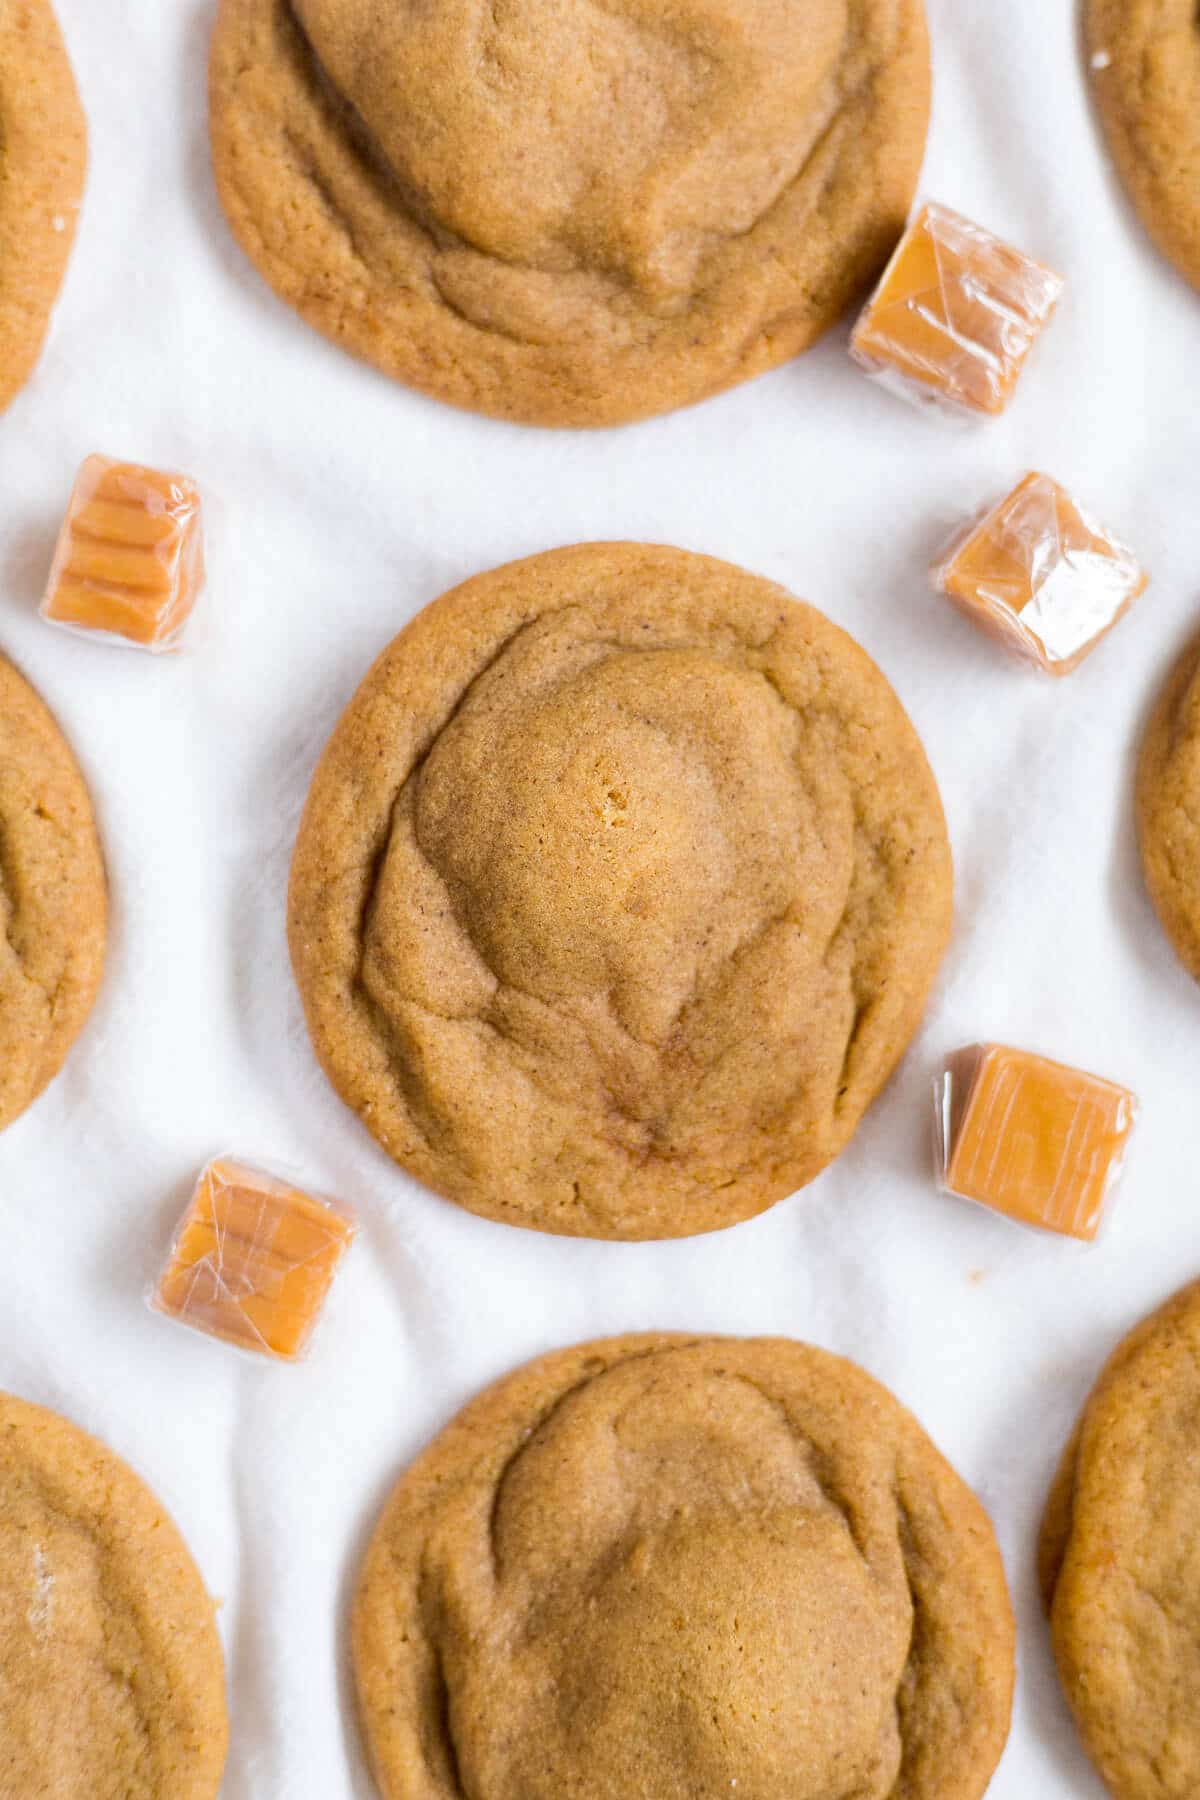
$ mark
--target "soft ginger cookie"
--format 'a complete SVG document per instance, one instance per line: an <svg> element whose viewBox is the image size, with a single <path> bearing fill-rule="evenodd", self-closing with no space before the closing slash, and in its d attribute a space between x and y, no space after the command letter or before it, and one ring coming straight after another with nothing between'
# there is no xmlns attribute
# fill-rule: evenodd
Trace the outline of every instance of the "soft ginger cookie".
<svg viewBox="0 0 1200 1800"><path fill-rule="evenodd" d="M1200 12L1194 0L1088 0L1087 37L1093 87L1114 160L1132 200L1157 245L1195 287L1200 288Z"/></svg>
<svg viewBox="0 0 1200 1800"><path fill-rule="evenodd" d="M1197 1424L1200 1418L1200 1282L1185 1289L1135 1329L1114 1353L1098 1380L1062 1459L1044 1519L1039 1566L1060 1676L1086 1750L1116 1800L1191 1800L1200 1790L1200 1492L1196 1477Z"/></svg>
<svg viewBox="0 0 1200 1800"><path fill-rule="evenodd" d="M950 929L952 869L939 795L918 739L889 684L849 636L778 587L724 563L667 548L621 543L574 546L480 575L426 608L379 658L339 724L313 781L296 848L290 894L291 951L314 1044L333 1085L395 1159L439 1192L490 1218L570 1235L646 1239L708 1231L757 1213L809 1181L844 1147L914 1032Z"/></svg>
<svg viewBox="0 0 1200 1800"><path fill-rule="evenodd" d="M75 759L46 707L8 660L0 654L0 1130L12 1122L57 1074L91 1009L102 974L106 934L107 900L104 868L88 793Z"/></svg>
<svg viewBox="0 0 1200 1800"><path fill-rule="evenodd" d="M223 1666L212 1603L179 1533L154 1496L126 1465L95 1439L55 1414L0 1393L0 1793L18 1800L216 1800L228 1745Z"/></svg>
<svg viewBox="0 0 1200 1800"><path fill-rule="evenodd" d="M1191 974L1200 980L1200 639L1192 642L1174 667L1153 714L1142 745L1137 775L1136 808L1142 862L1148 889L1167 936Z"/></svg>
<svg viewBox="0 0 1200 1800"><path fill-rule="evenodd" d="M70 255L85 178L87 154L86 125L65 47L49 0L0 0L0 410L5 408L25 382L37 361Z"/></svg>
<svg viewBox="0 0 1200 1800"><path fill-rule="evenodd" d="M598 1800L634 1795L673 1800L733 1795L742 1800L980 1800L1006 1742L1013 1680L1014 1629L1001 1560L986 1513L907 1411L857 1366L796 1342L644 1335L593 1343L542 1358L470 1403L403 1476L383 1509L360 1574L351 1629L360 1714L374 1776L386 1800Z"/></svg>
<svg viewBox="0 0 1200 1800"><path fill-rule="evenodd" d="M901 232L919 173L929 113L928 50L922 0L675 0L454 0L434 6L359 0L221 0L210 70L211 131L216 182L231 225L247 254L279 294L324 334L401 381L473 411L544 425L610 425L691 403L798 355L842 315L878 274Z"/></svg>

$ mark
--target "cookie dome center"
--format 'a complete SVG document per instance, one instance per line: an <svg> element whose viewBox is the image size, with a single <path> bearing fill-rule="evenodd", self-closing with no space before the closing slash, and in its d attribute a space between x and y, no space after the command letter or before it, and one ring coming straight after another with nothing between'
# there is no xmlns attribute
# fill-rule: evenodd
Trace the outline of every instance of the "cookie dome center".
<svg viewBox="0 0 1200 1800"><path fill-rule="evenodd" d="M796 175L836 104L836 74L848 31L849 0L687 0L668 10L648 0L445 0L437 6L409 3L382 8L373 0L293 0L325 72L354 110L435 240L460 243L504 262L560 271L582 267L619 275L663 299L690 286L706 237L746 231Z"/></svg>
<svg viewBox="0 0 1200 1800"><path fill-rule="evenodd" d="M895 1633L885 1624L873 1581L842 1520L826 1514L789 1511L752 1517L679 1516L662 1531L639 1539L589 1594L567 1637L533 1641L529 1658L518 1657L519 1679L538 1670L541 1699L523 1713L524 1733L500 1780L491 1766L483 1790L503 1800L551 1800L551 1796L654 1793L656 1800L693 1800L696 1795L736 1794L742 1800L829 1800L830 1796L886 1794L897 1773Z"/></svg>
<svg viewBox="0 0 1200 1800"><path fill-rule="evenodd" d="M601 650L548 682L530 682L522 699L508 685L502 714L481 696L442 737L423 774L415 815L421 845L449 887L456 911L497 978L506 986L577 1014L601 1006L637 1040L661 1044L698 988L766 924L798 902L805 859L823 851L793 765L796 719L762 678L696 652Z"/></svg>

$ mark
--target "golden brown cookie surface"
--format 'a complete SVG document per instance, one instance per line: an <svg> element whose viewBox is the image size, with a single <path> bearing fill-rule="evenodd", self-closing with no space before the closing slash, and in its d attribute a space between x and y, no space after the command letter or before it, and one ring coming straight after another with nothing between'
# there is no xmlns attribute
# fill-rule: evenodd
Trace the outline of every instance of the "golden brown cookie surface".
<svg viewBox="0 0 1200 1800"><path fill-rule="evenodd" d="M28 1106L57 1073L89 1013L102 975L107 921L106 880L89 797L75 759L46 707L9 661L0 654L0 1131Z"/></svg>
<svg viewBox="0 0 1200 1800"><path fill-rule="evenodd" d="M1197 1422L1200 1418L1200 1284L1192 1284L1137 1327L1115 1352L1099 1378L1060 1465L1043 1524L1040 1569L1061 1680L1085 1746L1116 1800L1188 1800L1200 1790L1200 1720L1194 1698L1200 1687L1200 1496L1195 1475Z"/></svg>
<svg viewBox="0 0 1200 1800"><path fill-rule="evenodd" d="M209 75L214 166L223 204L242 246L280 295L325 334L405 383L472 410L539 424L605 425L664 411L702 398L797 355L840 316L880 270L902 228L921 165L930 97L923 0L817 0L798 15L788 0L517 0L381 7L372 0L222 0Z"/></svg>
<svg viewBox="0 0 1200 1800"><path fill-rule="evenodd" d="M1007 1737L1013 1673L1013 1625L1000 1557L985 1512L895 1397L852 1364L796 1342L645 1335L591 1343L539 1359L470 1403L403 1476L385 1506L361 1569L353 1619L353 1652L362 1721L375 1777L386 1800L548 1800L642 1794L665 1800L736 1794L752 1800L886 1800L979 1800Z"/></svg>
<svg viewBox="0 0 1200 1800"><path fill-rule="evenodd" d="M0 1792L13 1796L55 1795L56 1800L216 1800L227 1743L223 1664L211 1602L179 1533L155 1498L130 1469L100 1443L55 1414L0 1393Z"/></svg>
<svg viewBox="0 0 1200 1800"><path fill-rule="evenodd" d="M314 1045L334 1085L391 1154L430 1186L485 1216L569 1235L648 1239L711 1230L760 1211L813 1178L845 1145L915 1030L950 927L952 875L940 798L920 744L894 693L865 653L832 623L779 588L722 562L655 546L599 543L549 553L478 576L425 609L380 657L340 723L315 775L293 863L288 935Z"/></svg>
<svg viewBox="0 0 1200 1800"><path fill-rule="evenodd" d="M28 377L38 357L71 250L86 171L86 126L70 66L50 0L0 0L0 410L6 407Z"/></svg>
<svg viewBox="0 0 1200 1800"><path fill-rule="evenodd" d="M1145 734L1138 766L1136 808L1141 855L1147 887L1167 935L1190 973L1200 980L1200 641L1189 646L1172 670Z"/></svg>
<svg viewBox="0 0 1200 1800"><path fill-rule="evenodd" d="M1093 86L1115 163L1143 221L1158 246L1194 286L1200 289L1200 14L1193 0L1088 0L1087 39Z"/></svg>

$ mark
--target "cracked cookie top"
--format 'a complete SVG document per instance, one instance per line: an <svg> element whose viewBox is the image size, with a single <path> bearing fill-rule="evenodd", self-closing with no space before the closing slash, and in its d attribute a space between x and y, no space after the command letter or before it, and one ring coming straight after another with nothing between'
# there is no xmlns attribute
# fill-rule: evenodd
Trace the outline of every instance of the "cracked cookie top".
<svg viewBox="0 0 1200 1800"><path fill-rule="evenodd" d="M107 917L105 875L88 793L76 762L48 710L8 660L0 654L0 1131L28 1106L60 1069L92 1006L102 973Z"/></svg>
<svg viewBox="0 0 1200 1800"><path fill-rule="evenodd" d="M609 424L687 404L796 355L833 323L879 271L902 228L918 175L929 114L928 54L922 0L685 0L665 10L658 0L451 0L433 7L362 0L222 0L209 77L214 163L224 208L243 246L275 288L319 329L395 377L461 406L538 424Z"/></svg>
<svg viewBox="0 0 1200 1800"><path fill-rule="evenodd" d="M375 1777L386 1800L549 1800L637 1794L667 1800L730 1795L753 1800L980 1800L1006 1741L1013 1679L1013 1623L999 1553L985 1512L895 1397L852 1364L792 1341L643 1336L597 1342L543 1358L474 1400L419 1458L387 1500L362 1566L353 1615L353 1653L362 1722Z"/></svg>
<svg viewBox="0 0 1200 1800"><path fill-rule="evenodd" d="M212 1603L176 1527L141 1480L106 1447L58 1415L0 1393L0 1776L7 1796L120 1796L122 1800L216 1800L227 1740L223 1664Z"/></svg>
<svg viewBox="0 0 1200 1800"><path fill-rule="evenodd" d="M6 0L0 7L0 410L6 407L28 378L40 352L70 254L86 173L86 125L71 69L50 0Z"/></svg>
<svg viewBox="0 0 1200 1800"><path fill-rule="evenodd" d="M919 742L892 690L861 648L827 620L771 584L715 560L645 545L599 544L552 552L481 576L427 607L383 654L342 719L316 773L295 853L290 898L290 945L315 1047L335 1086L395 1159L449 1198L494 1219L577 1236L653 1238L711 1230L758 1212L813 1178L844 1146L914 1031L949 931L952 877L940 799Z"/></svg>
<svg viewBox="0 0 1200 1800"><path fill-rule="evenodd" d="M1040 1572L1060 1677L1086 1749L1115 1800L1184 1800L1200 1791L1200 1720L1194 1700L1200 1684L1200 1490L1196 1478L1197 1427L1200 1422L1200 1283L1193 1283L1144 1321L1121 1343L1100 1375L1061 1461L1045 1515L1040 1546Z"/></svg>

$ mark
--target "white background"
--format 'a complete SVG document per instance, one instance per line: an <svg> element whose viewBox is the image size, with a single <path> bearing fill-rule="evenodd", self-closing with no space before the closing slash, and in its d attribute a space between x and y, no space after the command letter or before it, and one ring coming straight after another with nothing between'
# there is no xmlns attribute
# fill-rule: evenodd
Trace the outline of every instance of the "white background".
<svg viewBox="0 0 1200 1800"><path fill-rule="evenodd" d="M1008 416L965 431L908 409L852 368L840 330L807 358L697 410L601 436L534 432L456 413L391 385L316 337L262 286L226 232L209 172L203 99L210 0L57 0L91 121L92 169L79 239L51 345L34 380L0 423L0 642L42 690L74 741L96 796L114 893L110 968L96 1015L59 1082L0 1142L0 1385L66 1412L127 1456L170 1506L221 1606L233 1728L225 1800L333 1800L365 1794L344 1651L346 1604L365 1535L390 1481L479 1385L542 1350L596 1334L650 1327L799 1335L859 1359L909 1404L993 1512L1021 1626L1015 1728L991 1800L1088 1800L1102 1791L1075 1745L1052 1670L1033 1582L1035 1527L1052 1466L1099 1361L1129 1324L1200 1267L1195 1105L1200 998L1159 934L1140 885L1131 817L1132 754L1157 683L1198 614L1200 299L1156 257L1110 176L1086 95L1071 6L1032 0L931 0L937 94L924 187L1065 272L1069 292ZM284 893L290 849L310 770L334 720L377 650L431 597L475 571L557 543L618 536L671 542L746 564L815 602L866 643L910 707L943 788L957 864L957 931L923 1032L848 1153L806 1193L719 1237L644 1247L564 1242L481 1222L424 1192L392 1166L324 1084L310 1053L284 951ZM941 1052L984 1036L1026 1044L1136 1086L1145 1108L1110 1233L1093 1250L1039 1237L934 1192L928 1147L928 1082ZM149 1314L141 1303L199 1163L226 1146L287 1161L358 1208L364 1225L306 1366L265 1368ZM1151 590L1090 663L1060 684L1013 664L929 591L924 569L949 527L1033 464L1063 480L1138 551L1154 575ZM51 631L34 611L74 469L95 449L188 471L205 493L211 585L186 654L157 662Z"/></svg>

